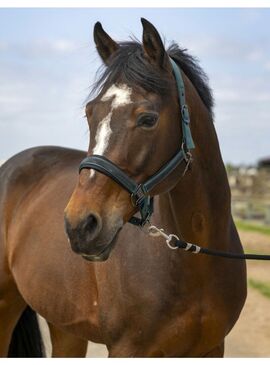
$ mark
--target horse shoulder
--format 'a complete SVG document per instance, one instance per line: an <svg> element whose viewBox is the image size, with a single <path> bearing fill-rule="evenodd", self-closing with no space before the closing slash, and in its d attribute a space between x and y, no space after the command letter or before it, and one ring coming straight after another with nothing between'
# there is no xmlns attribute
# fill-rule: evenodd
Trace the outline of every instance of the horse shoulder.
<svg viewBox="0 0 270 365"><path fill-rule="evenodd" d="M66 330L76 333L80 331L80 336L91 337L96 341L100 337L97 330L97 294L93 266L72 252L64 231L64 209L76 183L79 162L84 152L55 147L41 147L24 151L11 159L3 166L1 185L1 189L5 191L4 202L1 207L5 207L6 249L8 264L20 293L26 302L35 310L49 321Z"/></svg>

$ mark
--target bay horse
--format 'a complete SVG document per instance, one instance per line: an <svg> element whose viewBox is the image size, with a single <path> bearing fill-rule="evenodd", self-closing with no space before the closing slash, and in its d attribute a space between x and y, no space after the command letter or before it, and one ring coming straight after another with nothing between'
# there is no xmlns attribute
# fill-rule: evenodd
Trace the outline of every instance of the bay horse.
<svg viewBox="0 0 270 365"><path fill-rule="evenodd" d="M111 357L222 357L224 353L224 339L236 322L246 299L246 272L245 261L195 255L188 252L171 250L165 245L162 237L150 237L144 228L128 223L139 208L132 203L129 192L109 176L92 168L82 168L78 175L79 162L86 157L86 152L58 147L37 147L21 152L6 162L0 169L0 209L1 213L0 242L0 356L41 356L43 351L35 313L39 313L49 322L54 356L85 356L88 340L105 344ZM151 223L173 234L206 247L242 253L242 247L231 215L230 190L213 122L213 101L206 75L193 57L173 43L166 51L157 29L149 21L142 19L143 32L142 43L134 40L117 44L97 22L94 28L95 45L106 67L96 85L96 95L86 104L86 114L91 136L87 157L97 155L112 162L128 176L139 184L154 174L182 148L183 133L178 91L170 59L177 65L183 79L192 137L196 147L192 150L193 160L189 166L182 162L151 191L151 197L155 197Z"/></svg>

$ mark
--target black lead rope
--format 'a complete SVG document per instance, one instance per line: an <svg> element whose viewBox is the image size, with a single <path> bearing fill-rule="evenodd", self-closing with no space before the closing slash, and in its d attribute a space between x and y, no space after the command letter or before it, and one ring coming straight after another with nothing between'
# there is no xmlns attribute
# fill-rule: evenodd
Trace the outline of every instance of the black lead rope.
<svg viewBox="0 0 270 365"><path fill-rule="evenodd" d="M195 244L190 243L180 239L174 234L166 234L163 229L158 228L151 224L148 228L148 235L155 237L162 236L165 240L168 247L173 250L178 249L182 249L189 252L196 254L203 254L211 256L221 257L225 258L246 260L270 260L270 255L254 254L241 254L222 251L201 247ZM173 240L173 244L171 243Z"/></svg>
<svg viewBox="0 0 270 365"><path fill-rule="evenodd" d="M180 248L193 253L198 254L203 254L207 255L220 257L227 258L245 260L243 259L252 260L270 260L270 255L254 254L241 254L222 251L201 247L197 245L188 243L184 241L176 239L174 242L175 246L175 247Z"/></svg>

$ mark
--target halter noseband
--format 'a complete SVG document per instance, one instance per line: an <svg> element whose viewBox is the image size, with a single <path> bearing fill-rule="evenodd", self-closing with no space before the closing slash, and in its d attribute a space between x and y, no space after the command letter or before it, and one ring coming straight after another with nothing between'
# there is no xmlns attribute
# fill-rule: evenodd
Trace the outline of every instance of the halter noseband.
<svg viewBox="0 0 270 365"><path fill-rule="evenodd" d="M185 89L183 79L179 68L173 59L169 58L171 63L177 86L179 103L181 111L182 139L181 148L179 152L153 175L148 180L143 183L138 183L125 174L126 173L114 164L114 163L103 156L97 155L88 156L84 159L82 161L79 168L79 173L83 168L92 169L108 176L130 193L133 205L139 208L141 218L133 216L129 221L129 223L139 226L143 226L150 218L153 212L153 199L155 198L149 196L150 191L167 177L177 168L184 160L188 166L191 157L190 150L195 148L190 129L190 120L188 108L185 99Z"/></svg>

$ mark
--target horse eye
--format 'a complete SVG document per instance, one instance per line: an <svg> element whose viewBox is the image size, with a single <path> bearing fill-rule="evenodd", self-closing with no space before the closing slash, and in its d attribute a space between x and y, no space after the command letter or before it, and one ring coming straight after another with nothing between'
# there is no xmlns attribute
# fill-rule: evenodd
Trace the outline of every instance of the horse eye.
<svg viewBox="0 0 270 365"><path fill-rule="evenodd" d="M156 124L158 120L158 113L146 113L139 115L139 116L137 120L137 124L139 127L150 128L154 127Z"/></svg>

